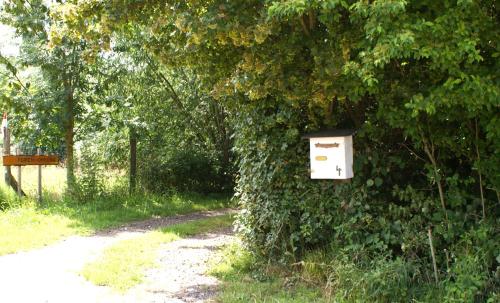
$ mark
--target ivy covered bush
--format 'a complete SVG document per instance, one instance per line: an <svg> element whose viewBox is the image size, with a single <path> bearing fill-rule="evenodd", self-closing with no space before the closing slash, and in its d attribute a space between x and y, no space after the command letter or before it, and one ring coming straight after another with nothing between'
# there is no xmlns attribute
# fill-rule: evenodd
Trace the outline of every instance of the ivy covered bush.
<svg viewBox="0 0 500 303"><path fill-rule="evenodd" d="M437 189L419 161L397 142L405 140L394 135L388 126L378 130L362 129L354 136L355 157L354 162L355 178L347 183L330 180L311 180L309 176L309 142L300 137L311 123L295 109L278 104L271 108L258 105L250 110L239 112L245 125L239 125L235 150L241 155L237 193L242 209L238 219L238 230L249 247L257 254L283 263L302 264L307 275L310 267L319 266L320 279L335 298L347 300L390 301L396 298L414 298L426 301L447 302L482 301L497 296L499 274L498 213L492 212L493 219L482 219L480 202L472 195L464 195L467 191L474 192L475 182L448 185L445 197L454 201L443 214ZM438 276L446 281L435 287L428 236L429 227L432 231L434 248L437 252ZM326 251L327 256L315 257L314 251ZM361 283L360 288L349 288L353 280ZM345 296L334 292L350 290ZM494 195L489 202L495 206ZM376 144L384 139L387 144Z"/></svg>

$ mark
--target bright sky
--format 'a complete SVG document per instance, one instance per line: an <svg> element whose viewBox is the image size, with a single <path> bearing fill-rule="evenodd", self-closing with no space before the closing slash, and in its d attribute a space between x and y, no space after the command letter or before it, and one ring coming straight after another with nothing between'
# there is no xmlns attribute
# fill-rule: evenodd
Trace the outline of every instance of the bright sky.
<svg viewBox="0 0 500 303"><path fill-rule="evenodd" d="M16 56L19 52L19 43L20 41L18 37L16 39L14 29L10 27L0 23L0 53L5 56ZM5 0L0 0L0 8L3 4Z"/></svg>

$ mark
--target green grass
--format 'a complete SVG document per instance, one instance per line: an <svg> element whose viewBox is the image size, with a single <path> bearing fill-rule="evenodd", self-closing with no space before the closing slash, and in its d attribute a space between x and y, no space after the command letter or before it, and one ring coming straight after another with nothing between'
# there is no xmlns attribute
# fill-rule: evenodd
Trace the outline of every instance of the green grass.
<svg viewBox="0 0 500 303"><path fill-rule="evenodd" d="M83 205L69 201L51 201L42 207L37 207L35 202L27 200L4 211L0 211L0 255L22 251L44 246L71 235L88 235L100 230L115 227L128 222L156 217L188 213L213 209L218 209L229 206L229 199L222 197L203 197L192 194L175 194L170 196L138 195L123 198L117 197L109 197L89 202Z"/></svg>
<svg viewBox="0 0 500 303"><path fill-rule="evenodd" d="M59 166L42 166L42 185L44 193L50 200L61 199L64 193L66 186L66 168ZM28 196L33 198L36 197L38 188L38 166L22 166L22 189ZM122 171L113 170L106 172L106 185L111 188L124 178L127 178ZM11 171L15 179L17 179L17 167L12 167ZM4 172L4 167L0 164L0 169L2 173ZM0 183L4 184L3 174L0 182Z"/></svg>
<svg viewBox="0 0 500 303"><path fill-rule="evenodd" d="M76 230L72 227L74 224L73 220L67 217L59 215L45 213L32 208L16 208L4 212L0 212L0 255L8 254L27 249L42 246L56 241L64 237L75 234Z"/></svg>
<svg viewBox="0 0 500 303"><path fill-rule="evenodd" d="M20 200L12 189L8 188L4 183L0 181L0 255L23 251L44 246L71 235L87 235L103 229L116 227L128 222L156 217L160 217L223 208L231 205L229 197L220 195L213 195L183 194L159 195L139 193L129 196L125 187L118 187L111 189L108 194L88 201L80 202L64 198L64 169L57 167L49 167L44 170L44 204L38 206L34 199L36 184L36 167L23 167L23 187L29 197Z"/></svg>
<svg viewBox="0 0 500 303"><path fill-rule="evenodd" d="M49 204L47 207L53 213L63 215L71 218L75 220L75 227L88 233L107 228L119 226L123 223L157 217L162 217L223 208L231 206L230 197L218 195L209 196L203 196L198 194L188 193L181 194L175 193L168 196L164 196L151 194L137 194L129 196L125 193L117 193L82 204L68 201L64 204L54 203Z"/></svg>
<svg viewBox="0 0 500 303"><path fill-rule="evenodd" d="M417 265L400 259L389 259L382 256L369 258L365 262L353 261L352 256L333 247L307 252L299 266L273 266L269 261L263 262L254 258L240 243L234 243L224 248L218 257L211 260L210 273L223 281L217 301L226 303L243 302L343 302L347 303L368 302L465 302L473 301L460 299L447 301L443 289L444 281L437 285L431 280L421 280L417 277L421 272ZM497 294L492 292L492 302L496 302ZM461 288L453 288L457 291Z"/></svg>
<svg viewBox="0 0 500 303"><path fill-rule="evenodd" d="M146 270L155 266L158 248L163 244L177 240L183 237L195 235L219 228L230 226L233 221L233 217L229 215L216 217L178 224L155 231L149 232L140 237L122 241L106 249L103 253L99 260L85 265L81 273L86 279L97 285L108 286L118 291L123 292L135 285L141 283Z"/></svg>
<svg viewBox="0 0 500 303"><path fill-rule="evenodd" d="M43 190L47 193L51 193L52 197L53 196L61 197L64 191L65 187L66 175L66 171L63 167L55 166L43 166L42 169L42 184ZM37 193L38 183L38 166L23 166L22 169L22 187L28 196L35 197ZM12 167L12 173L17 180L17 167Z"/></svg>
<svg viewBox="0 0 500 303"><path fill-rule="evenodd" d="M263 302L276 303L281 302L285 303L322 302L330 302L322 294L319 289L310 287L296 279L294 276L288 277L278 270L275 273L269 270L265 271L256 267L257 262L248 251L243 248L240 243L232 243L224 248L218 257L212 260L209 273L217 277L223 281L219 294L217 298L217 302L231 303L236 302ZM272 269L272 267L266 266L262 268Z"/></svg>

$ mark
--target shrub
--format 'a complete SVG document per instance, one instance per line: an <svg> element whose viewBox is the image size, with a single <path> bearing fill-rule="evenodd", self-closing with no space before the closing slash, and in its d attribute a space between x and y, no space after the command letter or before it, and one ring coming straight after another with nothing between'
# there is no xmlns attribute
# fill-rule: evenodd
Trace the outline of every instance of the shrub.
<svg viewBox="0 0 500 303"><path fill-rule="evenodd" d="M488 223L464 233L460 240L452 249L452 262L444 284L446 293L445 298L445 302L489 302L489 299L497 298L500 293L500 244L498 240L499 229L490 223Z"/></svg>
<svg viewBox="0 0 500 303"><path fill-rule="evenodd" d="M71 194L77 201L84 202L88 202L100 196L104 195L105 191L105 177L104 170L105 170L102 159L98 151L90 146L84 145L81 150L81 154L78 160L78 165L79 169L77 175L77 181Z"/></svg>
<svg viewBox="0 0 500 303"><path fill-rule="evenodd" d="M309 154L307 141L301 139L301 134L313 128L320 118L315 116L314 109L269 101L254 104L252 108L239 108L236 128L236 150L240 158L236 195L243 209L238 218L238 229L251 250L266 259L295 263L301 261L306 251L321 249L333 245L349 257L349 262L335 265L354 276L360 288L352 296L367 297L382 302L393 295L402 297L411 296L427 302L438 295L440 299L475 300L487 298L499 292L493 288L495 278L493 261L499 250L491 245L482 247L482 253L488 256L488 265L475 266L485 258L470 257L448 261L446 253L458 255L468 240L471 248L481 246L481 231L486 225L490 239L498 238L498 209L493 191L486 192L485 199L490 220L481 220L481 201L477 198L478 190L477 178L472 174L466 158L450 153L442 159L440 174L447 177L442 183L446 210L442 206L436 176L432 169L403 146L405 139L402 131L391 127L385 118L375 114L368 114L365 125L354 137L354 165L355 177L347 183L338 183L328 180L310 180L309 175ZM427 231L431 226L441 285L433 285L433 275ZM348 286L350 278L326 272L321 273L333 288ZM336 128L349 128L348 122L340 120ZM464 272L475 267L468 278ZM451 269L450 278L447 273L447 263ZM365 261L371 258L378 261L371 263ZM466 237L470 232L476 236Z"/></svg>
<svg viewBox="0 0 500 303"><path fill-rule="evenodd" d="M215 162L205 154L194 151L179 150L169 157L165 157L155 160L160 162L159 164L145 163L141 169L141 181L147 190L158 193L166 193L173 190L181 192L215 193L220 192L231 192L231 178L229 178L217 167Z"/></svg>
<svg viewBox="0 0 500 303"><path fill-rule="evenodd" d="M10 204L8 199L5 193L4 192L3 188L0 188L0 211L4 210L8 208Z"/></svg>

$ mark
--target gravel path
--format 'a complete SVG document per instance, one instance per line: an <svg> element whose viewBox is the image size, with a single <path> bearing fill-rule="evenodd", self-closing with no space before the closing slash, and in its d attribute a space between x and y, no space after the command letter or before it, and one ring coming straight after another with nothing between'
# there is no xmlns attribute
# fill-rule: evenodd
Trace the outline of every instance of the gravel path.
<svg viewBox="0 0 500 303"><path fill-rule="evenodd" d="M168 302L206 302L214 295L217 280L205 274L207 261L217 248L232 240L229 229L168 243L162 247L159 256L160 266L148 272L144 283L132 289L123 295L115 293L110 288L93 285L77 274L86 263L96 260L105 248L119 241L139 236L150 230L174 224L229 213L233 210L221 210L136 222L117 229L104 231L89 237L74 236L52 245L40 249L8 255L0 257L0 303L63 303L76 302L95 303Z"/></svg>
<svg viewBox="0 0 500 303"><path fill-rule="evenodd" d="M207 262L211 255L221 246L230 242L233 238L230 234L230 230L223 230L206 234L196 237L184 239L167 244L161 249L160 256L160 267L150 270L146 276L146 282L129 291L126 296L128 302L153 302L157 303L164 302L172 303L185 302L206 302L215 295L218 282L216 278L206 275L207 266Z"/></svg>

